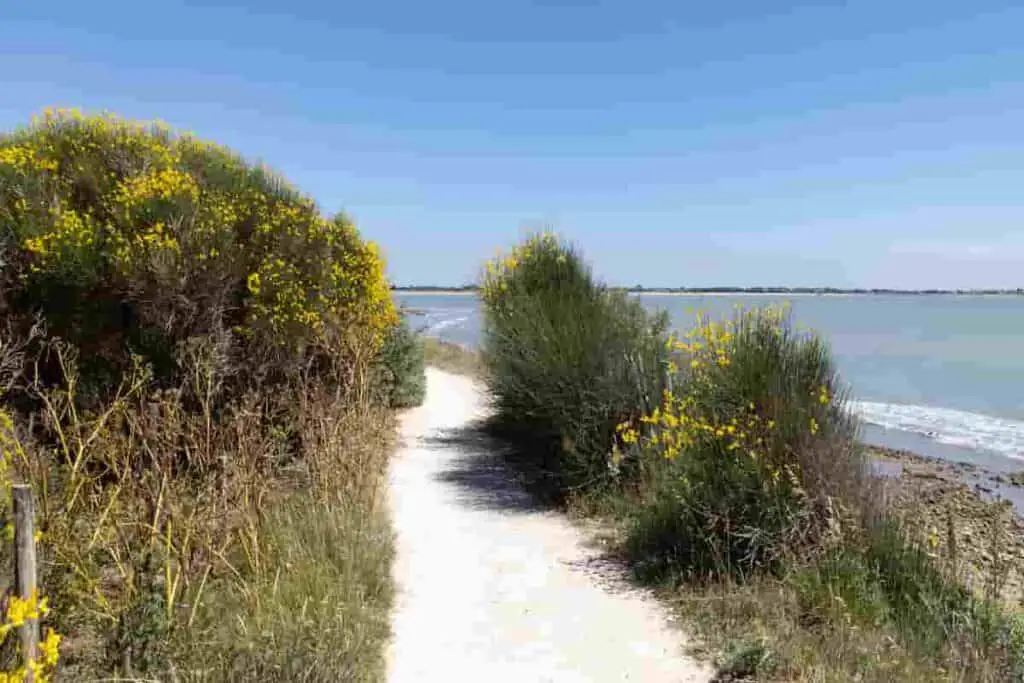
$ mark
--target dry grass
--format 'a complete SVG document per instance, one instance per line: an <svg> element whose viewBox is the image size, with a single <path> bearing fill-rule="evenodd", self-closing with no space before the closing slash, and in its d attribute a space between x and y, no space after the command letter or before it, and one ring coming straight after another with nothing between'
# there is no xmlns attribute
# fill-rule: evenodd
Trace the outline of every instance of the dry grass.
<svg viewBox="0 0 1024 683"><path fill-rule="evenodd" d="M181 356L187 380L171 390L157 388L141 365L126 378L116 396L99 411L85 412L78 408L76 356L67 346L49 345L65 379L55 387L16 375L24 363L10 361L19 350L9 346L3 382L7 400L26 406L0 435L12 478L31 483L37 496L42 585L54 609L46 623L64 634L58 677L69 680L127 679L365 681L381 679L391 597L391 535L379 496L394 431L393 413L380 403L354 398L375 393L358 387L328 387L312 381L275 395L253 393L229 402L219 401L220 369L215 347L201 346Z"/></svg>
<svg viewBox="0 0 1024 683"><path fill-rule="evenodd" d="M393 444L394 413L378 408L351 409L320 400L313 404L302 436L312 443L300 472L300 485L264 508L238 574L216 586L196 619L196 631L204 636L183 641L180 655L190 679L224 681L380 681L384 675L384 647L390 635L389 615L393 594L390 571L394 545L382 495L387 456Z"/></svg>
<svg viewBox="0 0 1024 683"><path fill-rule="evenodd" d="M453 373L479 378L483 377L484 367L478 352L453 343L430 337L423 337L423 345L426 364Z"/></svg>
<svg viewBox="0 0 1024 683"><path fill-rule="evenodd" d="M722 680L801 681L862 681L866 683L884 683L950 680L942 675L937 664L925 662L911 656L891 634L879 629L864 628L840 619L826 620L807 613L802 607L797 591L785 581L760 577L745 583L689 584L665 596L686 622L695 627L702 639L704 654L715 660Z"/></svg>
<svg viewBox="0 0 1024 683"><path fill-rule="evenodd" d="M983 593L965 590L945 562L950 552L944 537L936 548L916 535L917 530L888 526L878 528L869 536L862 531L848 530L841 535L842 543L826 554L790 560L778 574L759 572L746 576L666 581L654 587L690 635L690 653L714 662L719 680L908 683L927 681L986 683L1024 680L1024 615L987 601ZM638 503L634 497L605 495L573 498L570 511L592 530L609 553L620 555L629 530L627 520ZM985 574L985 585L1002 580L993 570Z"/></svg>

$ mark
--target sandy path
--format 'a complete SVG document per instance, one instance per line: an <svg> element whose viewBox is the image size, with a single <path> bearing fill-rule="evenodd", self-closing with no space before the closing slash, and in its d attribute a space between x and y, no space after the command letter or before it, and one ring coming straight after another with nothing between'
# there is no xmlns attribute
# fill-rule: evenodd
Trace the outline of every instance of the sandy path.
<svg viewBox="0 0 1024 683"><path fill-rule="evenodd" d="M485 412L480 387L465 378L428 368L428 394L424 405L405 414L402 425L403 445L390 470L392 516L397 530L398 555L395 568L399 591L393 622L394 636L389 655L389 679L394 682L451 681L509 682L646 681L709 681L709 669L681 655L682 637L667 625L664 613L650 597L630 588L622 579L621 571L584 546L579 532L561 515L536 509L495 455L493 447L463 428Z"/></svg>

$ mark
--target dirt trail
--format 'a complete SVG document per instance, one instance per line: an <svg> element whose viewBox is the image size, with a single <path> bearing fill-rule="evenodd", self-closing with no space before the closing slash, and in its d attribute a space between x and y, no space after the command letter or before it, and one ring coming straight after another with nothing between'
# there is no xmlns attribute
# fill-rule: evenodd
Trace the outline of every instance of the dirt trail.
<svg viewBox="0 0 1024 683"><path fill-rule="evenodd" d="M585 545L579 531L561 515L537 509L503 465L493 446L466 428L486 412L481 387L466 378L428 368L428 391L424 405L403 415L402 446L390 469L390 501L397 537L396 577L399 590L393 621L394 636L389 653L389 680L395 682L470 681L488 683L549 681L563 683L590 681L705 682L711 679L710 669L681 654L682 636L671 628L656 601L625 583L621 570Z"/></svg>

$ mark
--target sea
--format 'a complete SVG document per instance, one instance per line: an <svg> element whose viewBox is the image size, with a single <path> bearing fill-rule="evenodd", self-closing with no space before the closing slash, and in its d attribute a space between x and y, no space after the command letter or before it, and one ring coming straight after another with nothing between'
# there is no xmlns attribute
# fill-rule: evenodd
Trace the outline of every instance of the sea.
<svg viewBox="0 0 1024 683"><path fill-rule="evenodd" d="M633 293L646 308L667 310L675 328L684 331L694 326L698 313L721 319L732 315L737 303L747 307L788 304L796 325L816 331L829 342L841 377L851 389L851 408L862 418L861 438L868 443L980 466L998 473L1024 470L1024 296L918 295L713 295ZM446 294L399 292L396 299L407 309L411 323L425 334L472 348L480 344L482 307L474 293Z"/></svg>

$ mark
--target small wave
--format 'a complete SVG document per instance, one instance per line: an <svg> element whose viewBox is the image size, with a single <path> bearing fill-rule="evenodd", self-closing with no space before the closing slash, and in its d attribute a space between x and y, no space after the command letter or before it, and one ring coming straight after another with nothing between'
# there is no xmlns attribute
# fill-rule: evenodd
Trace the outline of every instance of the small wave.
<svg viewBox="0 0 1024 683"><path fill-rule="evenodd" d="M920 434L940 442L961 447L991 451L1017 459L1024 460L1024 422L973 413L954 409L864 401L853 401L850 407L865 421L882 427Z"/></svg>
<svg viewBox="0 0 1024 683"><path fill-rule="evenodd" d="M428 335L434 335L447 328L454 326L461 325L469 320L469 316L464 316L460 317L443 319L433 323L429 324L425 332Z"/></svg>

